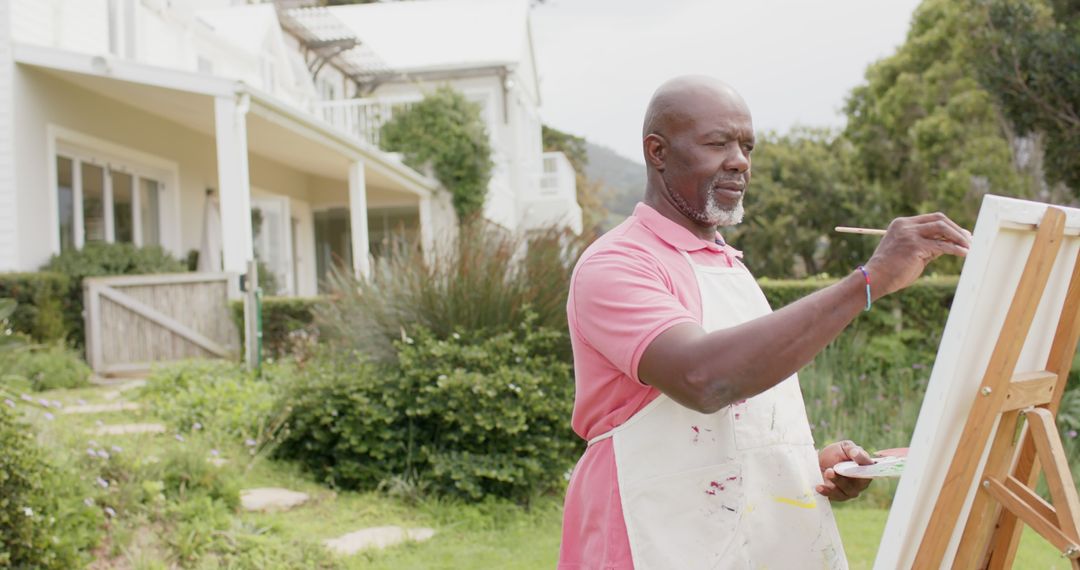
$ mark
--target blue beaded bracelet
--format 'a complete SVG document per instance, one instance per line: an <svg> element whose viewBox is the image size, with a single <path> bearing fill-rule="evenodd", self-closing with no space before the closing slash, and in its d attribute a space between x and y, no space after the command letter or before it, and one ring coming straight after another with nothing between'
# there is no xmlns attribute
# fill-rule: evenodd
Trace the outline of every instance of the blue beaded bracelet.
<svg viewBox="0 0 1080 570"><path fill-rule="evenodd" d="M869 311L871 307L872 297L871 299L870 277L867 271L864 266L861 265L857 267L863 274L865 279L866 297L866 306L864 311Z"/></svg>

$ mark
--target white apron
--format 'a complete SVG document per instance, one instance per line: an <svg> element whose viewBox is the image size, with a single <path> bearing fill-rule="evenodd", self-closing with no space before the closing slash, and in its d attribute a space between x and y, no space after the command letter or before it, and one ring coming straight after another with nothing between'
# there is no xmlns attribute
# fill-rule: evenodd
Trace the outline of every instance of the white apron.
<svg viewBox="0 0 1080 570"><path fill-rule="evenodd" d="M822 480L797 376L793 375L768 391L708 415L681 406L663 394L618 427L590 441L590 445L608 437L613 439L619 489L634 565L637 570L752 569L847 569L847 563L828 499L814 492ZM708 332L737 325L772 312L756 281L744 267L725 268L698 266L682 251L694 271L701 291L703 328Z"/></svg>

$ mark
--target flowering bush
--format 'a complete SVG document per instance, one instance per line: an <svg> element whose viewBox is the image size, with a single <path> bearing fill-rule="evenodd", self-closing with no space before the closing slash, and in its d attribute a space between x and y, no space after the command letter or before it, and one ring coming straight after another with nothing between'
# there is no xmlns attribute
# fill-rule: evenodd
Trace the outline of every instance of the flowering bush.
<svg viewBox="0 0 1080 570"><path fill-rule="evenodd" d="M34 432L25 424L17 420L15 413L8 405L0 405L0 568L64 569L82 567L88 562L88 552L98 543L100 535L101 512L83 505L87 484L76 473L60 468L37 442Z"/></svg>
<svg viewBox="0 0 1080 570"><path fill-rule="evenodd" d="M536 324L536 314L529 313L515 330L491 336L460 332L441 339L423 327L407 333L396 344L398 365L382 369L362 362L358 356L328 355L306 370L304 380L294 386L287 398L292 410L279 454L300 460L320 477L342 487L373 488L381 484L405 481L417 487L476 501L489 495L525 502L538 493L556 488L581 450L569 427L574 389L569 365L558 357L560 343L566 343L565 334Z"/></svg>

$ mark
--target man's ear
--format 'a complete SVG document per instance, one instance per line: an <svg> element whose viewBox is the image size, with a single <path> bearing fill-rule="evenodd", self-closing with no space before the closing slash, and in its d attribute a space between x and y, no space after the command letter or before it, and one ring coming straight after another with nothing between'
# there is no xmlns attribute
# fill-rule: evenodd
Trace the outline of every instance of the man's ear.
<svg viewBox="0 0 1080 570"><path fill-rule="evenodd" d="M648 164L658 171L664 171L668 146L666 139L662 136L656 133L652 133L643 138L643 147L645 159Z"/></svg>

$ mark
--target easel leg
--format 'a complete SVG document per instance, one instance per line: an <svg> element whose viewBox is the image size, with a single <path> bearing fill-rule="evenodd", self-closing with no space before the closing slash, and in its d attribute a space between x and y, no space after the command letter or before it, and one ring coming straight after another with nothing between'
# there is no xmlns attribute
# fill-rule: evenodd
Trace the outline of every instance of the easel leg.
<svg viewBox="0 0 1080 570"><path fill-rule="evenodd" d="M1029 423L1037 451L1044 464L1044 469L1053 502L1057 512L1058 523L1061 530L1075 542L1080 545L1080 500L1070 472L1068 461L1056 426L1054 414L1045 409L1038 408L1028 412Z"/></svg>
<svg viewBox="0 0 1080 570"><path fill-rule="evenodd" d="M987 556L1001 508L998 502L980 487L975 496L952 568L956 570L973 570L983 565ZM981 480L990 477L1003 481L1008 475L1016 449L1015 435L1020 416L1019 411L1011 411L1002 414Z"/></svg>

